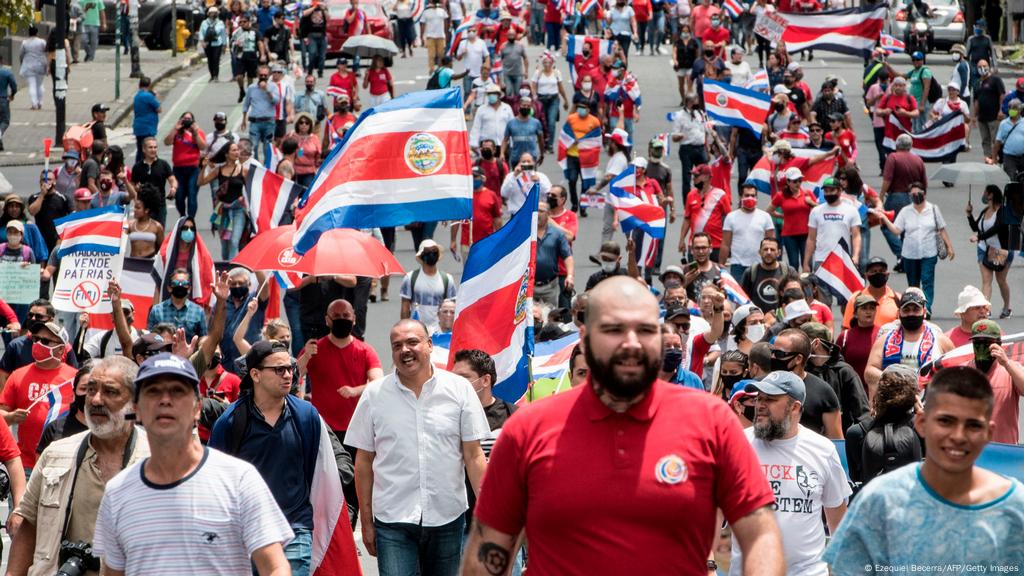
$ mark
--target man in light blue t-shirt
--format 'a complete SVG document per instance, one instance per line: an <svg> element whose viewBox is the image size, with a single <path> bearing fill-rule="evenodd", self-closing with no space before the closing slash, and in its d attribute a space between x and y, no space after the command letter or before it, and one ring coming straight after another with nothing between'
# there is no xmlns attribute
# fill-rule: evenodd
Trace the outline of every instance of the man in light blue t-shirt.
<svg viewBox="0 0 1024 576"><path fill-rule="evenodd" d="M975 466L975 462L993 434L993 390L984 374L971 367L961 366L939 370L929 384L924 410L915 416L915 428L925 441L927 459L922 463L911 464L872 480L854 500L823 556L836 576L859 576L881 572L906 572L921 571L930 566L961 566L963 570L989 574L1013 572L1024 566L1024 541L1020 537L1024 524L1024 487L1017 481Z"/></svg>
<svg viewBox="0 0 1024 576"><path fill-rule="evenodd" d="M531 97L525 96L520 98L516 117L509 121L506 125L503 146L508 163L512 166L517 165L521 156L525 153L531 154L539 165L543 160L543 128L539 120L532 116L533 108L533 102Z"/></svg>

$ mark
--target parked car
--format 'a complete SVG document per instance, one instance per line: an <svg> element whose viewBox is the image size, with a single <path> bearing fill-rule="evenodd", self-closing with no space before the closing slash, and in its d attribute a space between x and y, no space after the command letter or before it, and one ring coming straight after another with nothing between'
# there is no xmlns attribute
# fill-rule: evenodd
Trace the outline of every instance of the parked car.
<svg viewBox="0 0 1024 576"><path fill-rule="evenodd" d="M965 42L965 33L964 12L959 0L925 0L930 10L930 16L926 19L932 30L934 46L943 48L948 50L953 44ZM909 45L909 37L911 29L910 23L913 19L908 12L908 2L901 0L890 9L889 28L889 34L904 41Z"/></svg>
<svg viewBox="0 0 1024 576"><path fill-rule="evenodd" d="M138 32L140 40L150 49L170 49L173 38L174 25L172 21L172 0L139 0L139 17ZM106 23L100 30L101 41L114 42L119 10L124 0L104 0ZM177 19L184 20L188 30L195 32L205 16L201 10L193 7L191 3L184 0L178 0L176 10Z"/></svg>
<svg viewBox="0 0 1024 576"><path fill-rule="evenodd" d="M327 4L328 13L327 34L327 56L338 56L344 43L348 39L348 35L344 33L344 16L350 5L349 0L330 0ZM363 10L367 17L367 22L363 33L370 34L389 39L393 38L388 12L379 1L359 1L359 8Z"/></svg>

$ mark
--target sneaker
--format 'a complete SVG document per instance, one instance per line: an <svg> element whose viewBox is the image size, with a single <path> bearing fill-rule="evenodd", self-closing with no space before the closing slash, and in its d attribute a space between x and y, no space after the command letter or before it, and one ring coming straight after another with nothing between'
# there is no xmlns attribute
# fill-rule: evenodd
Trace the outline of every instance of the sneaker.
<svg viewBox="0 0 1024 576"><path fill-rule="evenodd" d="M902 261L901 260L897 262L896 266L894 266L893 271L893 272L898 273L904 273L904 270Z"/></svg>
<svg viewBox="0 0 1024 576"><path fill-rule="evenodd" d="M1012 315L1012 311L1013 310L1004 308L1001 313L999 317L1001 319L1007 319L1011 317Z"/></svg>

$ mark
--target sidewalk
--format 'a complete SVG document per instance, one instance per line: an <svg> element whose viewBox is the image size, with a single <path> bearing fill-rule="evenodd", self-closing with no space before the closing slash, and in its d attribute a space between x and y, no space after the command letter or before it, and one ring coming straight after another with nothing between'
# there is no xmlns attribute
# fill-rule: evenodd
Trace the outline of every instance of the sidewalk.
<svg viewBox="0 0 1024 576"><path fill-rule="evenodd" d="M108 129L124 124L117 132L131 129L132 100L137 90L138 79L129 77L131 66L129 55L121 55L120 99L115 102L115 51L111 45L100 46L94 62L73 64L69 74L69 88L66 103L66 127L91 120L91 109L94 104L102 102L111 107L107 119ZM42 165L43 161L43 138L54 138L56 122L51 77L46 78L43 109L31 111L26 81L17 75L18 63L11 63L19 85L18 93L11 105L11 124L4 138L5 151L0 153L0 166ZM150 51L143 46L139 52L141 71L154 81L154 89L159 93L161 89L160 82L199 61L198 55L194 52L179 53L178 58L172 58L170 51ZM51 161L59 161L59 151L55 156L51 153ZM60 145L59 140L52 145L57 149Z"/></svg>

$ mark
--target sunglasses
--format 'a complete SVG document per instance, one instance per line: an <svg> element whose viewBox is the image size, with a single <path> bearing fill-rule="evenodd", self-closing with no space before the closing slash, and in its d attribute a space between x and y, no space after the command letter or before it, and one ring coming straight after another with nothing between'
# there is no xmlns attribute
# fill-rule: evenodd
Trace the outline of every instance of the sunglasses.
<svg viewBox="0 0 1024 576"><path fill-rule="evenodd" d="M41 344L45 346L52 347L59 346L65 343L62 341L49 339L47 338L33 337L33 342Z"/></svg>
<svg viewBox="0 0 1024 576"><path fill-rule="evenodd" d="M182 229L183 231L188 230L195 231L196 229L195 227L187 226L186 227L182 227Z"/></svg>
<svg viewBox="0 0 1024 576"><path fill-rule="evenodd" d="M173 287L188 287L190 286L189 282L185 281L172 281L170 285Z"/></svg>
<svg viewBox="0 0 1024 576"><path fill-rule="evenodd" d="M689 323L674 323L675 327L680 331L684 332L688 332L690 328L691 324Z"/></svg>
<svg viewBox="0 0 1024 576"><path fill-rule="evenodd" d="M51 319L47 316L39 314L31 314L31 313L27 315L27 320L35 322L45 322Z"/></svg>
<svg viewBox="0 0 1024 576"><path fill-rule="evenodd" d="M274 372L278 377L283 377L287 374L293 373L296 368L296 364L291 364L279 366L264 366L257 368L260 370L270 370Z"/></svg>
<svg viewBox="0 0 1024 576"><path fill-rule="evenodd" d="M791 352L783 350L771 350L771 357L775 359L783 360L787 360L793 358L798 354L795 352Z"/></svg>

